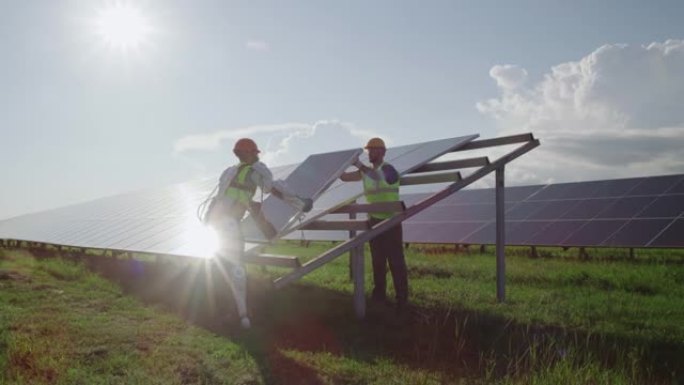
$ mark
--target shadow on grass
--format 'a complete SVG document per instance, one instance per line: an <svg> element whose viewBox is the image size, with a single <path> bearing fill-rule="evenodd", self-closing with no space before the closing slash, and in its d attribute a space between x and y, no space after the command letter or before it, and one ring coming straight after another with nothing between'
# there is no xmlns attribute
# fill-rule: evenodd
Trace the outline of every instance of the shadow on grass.
<svg viewBox="0 0 684 385"><path fill-rule="evenodd" d="M594 334L549 326L520 324L501 317L457 309L426 309L414 307L399 317L389 305L370 305L365 320L357 320L354 315L351 296L319 287L299 284L275 291L267 279L250 277L248 284L248 302L254 327L247 331L241 330L228 284L210 259L185 263L168 261L155 263L81 255L76 258L84 261L90 269L119 284L125 292L149 304L161 304L193 323L242 345L255 359L266 383L321 383L316 368L298 362L284 355L286 351L322 352L372 364L380 359L388 359L411 368L440 372L443 378L483 377L487 372L499 377L509 374L521 374L549 367L571 351L589 355L607 368L634 365L636 356L639 377L651 383L671 383L673 378L680 381L684 374L679 366L684 355L684 345Z"/></svg>

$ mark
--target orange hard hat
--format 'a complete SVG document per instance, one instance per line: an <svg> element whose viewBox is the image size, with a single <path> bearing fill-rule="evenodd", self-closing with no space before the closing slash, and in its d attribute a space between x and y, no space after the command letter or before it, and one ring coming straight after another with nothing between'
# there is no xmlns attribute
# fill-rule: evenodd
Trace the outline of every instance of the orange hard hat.
<svg viewBox="0 0 684 385"><path fill-rule="evenodd" d="M260 152L256 144L252 139L246 138L241 138L235 143L234 150L239 151L249 151Z"/></svg>
<svg viewBox="0 0 684 385"><path fill-rule="evenodd" d="M367 143L365 147L366 149L373 148L381 148L385 149L386 147L384 142L381 138L375 137L370 139Z"/></svg>

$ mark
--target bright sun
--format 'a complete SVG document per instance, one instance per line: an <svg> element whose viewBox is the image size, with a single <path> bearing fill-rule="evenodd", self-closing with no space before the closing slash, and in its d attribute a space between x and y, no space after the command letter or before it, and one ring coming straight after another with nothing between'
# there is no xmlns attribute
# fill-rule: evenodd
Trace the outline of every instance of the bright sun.
<svg viewBox="0 0 684 385"><path fill-rule="evenodd" d="M130 4L115 3L100 10L95 19L95 27L97 33L109 47L123 51L138 49L142 44L146 43L153 29L148 18L137 8Z"/></svg>

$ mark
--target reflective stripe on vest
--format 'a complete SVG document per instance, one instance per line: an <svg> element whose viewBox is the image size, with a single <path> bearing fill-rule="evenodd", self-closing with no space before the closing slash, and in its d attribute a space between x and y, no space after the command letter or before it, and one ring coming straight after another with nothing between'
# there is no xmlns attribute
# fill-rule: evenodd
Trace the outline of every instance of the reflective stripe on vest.
<svg viewBox="0 0 684 385"><path fill-rule="evenodd" d="M250 177L252 170L252 166L249 164L240 164L238 172L236 176L231 181L228 188L226 190L225 195L235 201L244 205L248 205L256 191L256 185L251 181Z"/></svg>
<svg viewBox="0 0 684 385"><path fill-rule="evenodd" d="M363 173L363 179L364 193L367 203L390 202L400 201L399 192L399 181L392 184L387 183L384 173L382 169L385 164L383 162L378 168L373 170L378 176L377 180L373 179L365 173ZM378 212L376 213L371 213L370 216L379 219L385 219L394 215L394 212Z"/></svg>

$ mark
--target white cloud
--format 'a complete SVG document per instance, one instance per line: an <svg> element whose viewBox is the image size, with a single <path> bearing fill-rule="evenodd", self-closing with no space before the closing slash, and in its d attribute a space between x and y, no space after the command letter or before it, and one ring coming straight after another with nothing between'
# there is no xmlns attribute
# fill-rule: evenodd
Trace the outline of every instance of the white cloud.
<svg viewBox="0 0 684 385"><path fill-rule="evenodd" d="M271 47L269 43L265 41L256 39L250 39L244 44L247 49L259 52L267 52L271 50Z"/></svg>
<svg viewBox="0 0 684 385"><path fill-rule="evenodd" d="M498 86L503 90L512 90L522 85L526 80L528 74L526 70L518 66L506 64L507 65L496 65L492 67L489 73L492 78L494 78Z"/></svg>
<svg viewBox="0 0 684 385"><path fill-rule="evenodd" d="M198 134L185 136L177 140L174 145L174 152L179 153L191 151L215 151L221 149L225 142L231 143L240 138L279 132L295 132L310 129L311 125L300 123L285 123L287 124L265 125L252 126L234 129L221 130L206 134Z"/></svg>
<svg viewBox="0 0 684 385"><path fill-rule="evenodd" d="M375 136L381 136L372 131L360 129L350 123L333 120L321 120L312 124L302 123L289 123L270 125L262 125L216 131L211 133L190 135L177 140L174 145L174 153L188 159L192 153L217 152L230 153L233 144L238 138L249 137L256 141L261 151L261 160L270 165L282 165L301 161L310 154L320 153L362 147L369 138ZM388 143L392 142L391 138L387 138Z"/></svg>
<svg viewBox="0 0 684 385"><path fill-rule="evenodd" d="M479 111L494 118L497 122L500 134L531 132L541 139L542 145L509 166L509 177L518 185L523 178L526 183L583 180L684 172L684 110L681 106L684 99L684 40L669 40L663 43L654 43L645 46L605 45L577 61L556 65L536 84L525 86L526 72L522 69L512 65L494 66L490 72L500 88L501 96L476 104Z"/></svg>

